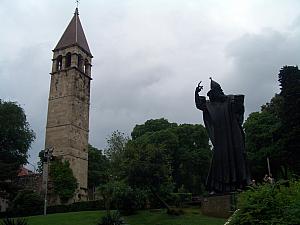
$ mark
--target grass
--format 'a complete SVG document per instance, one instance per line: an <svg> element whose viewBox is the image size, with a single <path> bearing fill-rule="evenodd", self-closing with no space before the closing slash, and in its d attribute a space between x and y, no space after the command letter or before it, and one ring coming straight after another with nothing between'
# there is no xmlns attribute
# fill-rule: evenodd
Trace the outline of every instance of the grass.
<svg viewBox="0 0 300 225"><path fill-rule="evenodd" d="M185 209L185 214L180 216L171 216L166 214L165 210L150 211L148 210L140 211L136 214L131 216L124 216L126 222L131 225L223 225L226 220L224 219L208 217L202 215L199 208L191 208L189 209ZM45 216L38 216L28 217L29 225L96 225L101 216L105 215L105 211L87 211L85 212L80 212L64 213L52 214Z"/></svg>

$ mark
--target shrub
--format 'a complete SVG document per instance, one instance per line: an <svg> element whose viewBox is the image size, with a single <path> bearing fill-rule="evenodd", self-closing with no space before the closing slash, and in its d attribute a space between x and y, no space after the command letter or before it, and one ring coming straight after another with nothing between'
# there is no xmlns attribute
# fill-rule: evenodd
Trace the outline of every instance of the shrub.
<svg viewBox="0 0 300 225"><path fill-rule="evenodd" d="M100 225L125 225L125 223L120 214L118 211L114 211L116 212L108 213L104 216L101 219L100 223L97 224Z"/></svg>
<svg viewBox="0 0 300 225"><path fill-rule="evenodd" d="M119 185L115 187L115 189L113 195L113 200L114 204L117 209L122 211L123 214L129 215L134 213L134 212L138 207L137 197L135 191L129 186L123 183L119 183Z"/></svg>
<svg viewBox="0 0 300 225"><path fill-rule="evenodd" d="M62 202L65 202L73 196L77 187L77 181L73 174L72 170L68 161L62 161L57 159L51 163L50 170L50 175L54 185L54 192L59 195L60 198Z"/></svg>
<svg viewBox="0 0 300 225"><path fill-rule="evenodd" d="M233 225L271 224L290 225L300 224L300 182L293 182L285 183L267 184L261 185L256 188L251 188L251 189L240 194L238 202L238 206L239 210L232 218L228 224Z"/></svg>
<svg viewBox="0 0 300 225"><path fill-rule="evenodd" d="M27 223L28 225L27 220L20 218L19 218L15 220L10 218L7 218L2 220L0 225L27 225Z"/></svg>
<svg viewBox="0 0 300 225"><path fill-rule="evenodd" d="M97 200L95 201L90 201L82 202L78 202L67 205L61 205L49 206L47 209L47 213L51 214L54 213L74 212L82 211L86 211L101 210L105 209L104 204L105 203L101 200Z"/></svg>
<svg viewBox="0 0 300 225"><path fill-rule="evenodd" d="M183 205L185 202L189 202L192 201L192 193L173 193L171 194L172 198L172 202L173 200L172 204L173 204L177 207L183 207Z"/></svg>
<svg viewBox="0 0 300 225"><path fill-rule="evenodd" d="M182 209L175 208L171 208L167 210L167 214L175 216L179 216L185 213L184 212Z"/></svg>
<svg viewBox="0 0 300 225"><path fill-rule="evenodd" d="M103 200L105 204L105 208L108 210L112 209L116 209L120 210L123 214L129 215L134 213L136 211L135 210L144 208L147 204L148 198L148 194L146 191L138 189L134 189L126 183L118 181L111 181L107 183L103 185L102 185L98 188L98 192L100 193Z"/></svg>
<svg viewBox="0 0 300 225"><path fill-rule="evenodd" d="M101 210L105 210L104 203L102 200L97 200L95 201L78 202L67 205L62 205L48 206L47 209L47 214L60 213L71 212L86 211ZM0 214L0 218L9 217L30 216L35 215L39 215L43 214L43 207L33 208L26 207L26 210L23 208L19 210L13 210L13 208L12 207L9 211Z"/></svg>
<svg viewBox="0 0 300 225"><path fill-rule="evenodd" d="M25 190L18 192L18 193L14 199L13 198L12 206L9 210L13 215L22 216L29 215L27 214L33 215L38 214L42 211L43 205L43 200L40 195L35 192L31 190Z"/></svg>

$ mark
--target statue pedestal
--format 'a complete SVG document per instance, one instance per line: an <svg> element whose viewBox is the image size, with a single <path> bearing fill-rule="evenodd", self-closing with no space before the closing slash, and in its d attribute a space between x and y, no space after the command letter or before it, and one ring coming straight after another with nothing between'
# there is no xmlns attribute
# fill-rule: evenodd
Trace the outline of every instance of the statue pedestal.
<svg viewBox="0 0 300 225"><path fill-rule="evenodd" d="M222 218L229 218L236 209L236 193L229 193L231 194L217 195L206 197L204 197L201 206L201 211L203 215Z"/></svg>

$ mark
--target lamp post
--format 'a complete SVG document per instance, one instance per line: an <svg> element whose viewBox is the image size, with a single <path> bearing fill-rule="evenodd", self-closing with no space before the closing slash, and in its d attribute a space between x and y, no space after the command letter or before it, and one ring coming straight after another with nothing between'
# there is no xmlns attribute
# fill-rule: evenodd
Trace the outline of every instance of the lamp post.
<svg viewBox="0 0 300 225"><path fill-rule="evenodd" d="M46 166L45 164L43 172L44 174L45 184L45 188L44 205L44 216L46 216L47 212L47 200L48 184L48 178L49 162L52 156L53 150L55 148L51 147L50 148L46 148L44 151L44 157L46 160Z"/></svg>

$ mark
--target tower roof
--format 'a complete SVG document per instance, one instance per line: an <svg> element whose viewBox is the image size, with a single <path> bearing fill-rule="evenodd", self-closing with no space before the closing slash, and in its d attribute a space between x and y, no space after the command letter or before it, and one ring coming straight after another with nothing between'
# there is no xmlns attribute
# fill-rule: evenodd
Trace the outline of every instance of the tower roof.
<svg viewBox="0 0 300 225"><path fill-rule="evenodd" d="M92 56L82 27L79 17L78 8L76 8L74 15L72 19L66 29L55 48L54 51L74 45L77 45L83 49L87 53L91 56Z"/></svg>

